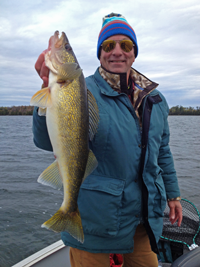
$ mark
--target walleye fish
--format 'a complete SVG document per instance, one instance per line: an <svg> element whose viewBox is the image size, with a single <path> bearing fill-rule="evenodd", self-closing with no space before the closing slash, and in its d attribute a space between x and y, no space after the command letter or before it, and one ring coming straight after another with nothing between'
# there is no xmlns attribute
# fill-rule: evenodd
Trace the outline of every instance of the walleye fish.
<svg viewBox="0 0 200 267"><path fill-rule="evenodd" d="M45 64L50 70L48 87L42 89L33 95L30 104L39 107L38 115L46 115L46 119L47 127L56 160L39 176L38 181L43 184L48 185L56 189L60 189L63 184L64 196L63 203L58 211L48 220L41 226L56 232L66 231L83 244L84 236L80 213L78 209L77 200L80 186L84 180L97 166L97 161L93 153L89 148L88 141L92 139L97 130L99 118L97 104L92 94L87 90L84 77L71 47L64 31L60 38L57 30L49 41L50 49L45 56Z"/></svg>

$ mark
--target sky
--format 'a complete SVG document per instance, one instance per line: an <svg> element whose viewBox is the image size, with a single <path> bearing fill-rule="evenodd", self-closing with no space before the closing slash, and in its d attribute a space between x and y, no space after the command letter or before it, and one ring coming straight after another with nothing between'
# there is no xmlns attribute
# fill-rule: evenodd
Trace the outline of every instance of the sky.
<svg viewBox="0 0 200 267"><path fill-rule="evenodd" d="M100 64L96 55L97 39L102 26L102 18L112 12L122 14L135 31L138 41L139 53L132 67L159 84L158 90L162 92L166 98L170 107L178 105L186 107L196 107L200 105L200 0L128 0L124 1L112 0L53 0L30 0L0 0L0 7L1 12L0 19L0 106L12 106L29 105L32 95L41 88L42 81L34 69L35 63L40 53L47 48L49 38L57 30L65 32L74 51L85 76L92 75Z"/></svg>

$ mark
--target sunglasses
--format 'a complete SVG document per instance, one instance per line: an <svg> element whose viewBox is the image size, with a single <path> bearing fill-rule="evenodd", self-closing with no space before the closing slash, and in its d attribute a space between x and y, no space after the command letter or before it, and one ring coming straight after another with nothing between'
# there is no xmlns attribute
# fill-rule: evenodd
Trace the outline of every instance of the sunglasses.
<svg viewBox="0 0 200 267"><path fill-rule="evenodd" d="M103 50L108 53L112 51L116 46L116 43L119 43L121 48L124 52L130 52L134 46L133 42L130 40L105 40L102 44L102 46L101 44Z"/></svg>

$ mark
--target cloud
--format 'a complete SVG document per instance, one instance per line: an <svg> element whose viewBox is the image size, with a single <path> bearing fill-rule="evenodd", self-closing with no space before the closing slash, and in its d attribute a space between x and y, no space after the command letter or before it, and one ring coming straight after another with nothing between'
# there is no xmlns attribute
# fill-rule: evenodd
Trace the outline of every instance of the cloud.
<svg viewBox="0 0 200 267"><path fill-rule="evenodd" d="M65 31L73 48L85 76L93 74L99 64L96 54L97 39L101 28L102 17L111 12L118 12L124 15L136 32L139 48L139 55L132 67L160 84L158 89L166 96L170 106L174 105L193 106L200 105L199 70L200 50L199 46L200 38L198 26L200 22L200 5L197 0L162 0L144 0L126 0L126 5L121 2L101 0L95 6L92 0L56 1L48 0L20 1L8 0L0 3L1 12L0 25L1 40L0 45L0 106L23 105L28 105L31 95L41 88L41 81L34 69L34 65L39 54L47 47L49 38L56 30Z"/></svg>

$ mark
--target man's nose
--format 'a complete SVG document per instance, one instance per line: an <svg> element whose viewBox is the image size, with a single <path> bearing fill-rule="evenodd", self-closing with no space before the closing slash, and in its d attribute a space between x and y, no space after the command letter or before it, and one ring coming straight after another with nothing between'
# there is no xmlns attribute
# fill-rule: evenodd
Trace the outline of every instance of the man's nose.
<svg viewBox="0 0 200 267"><path fill-rule="evenodd" d="M116 45L112 52L113 55L117 55L118 56L122 54L122 50L119 43L116 43Z"/></svg>

